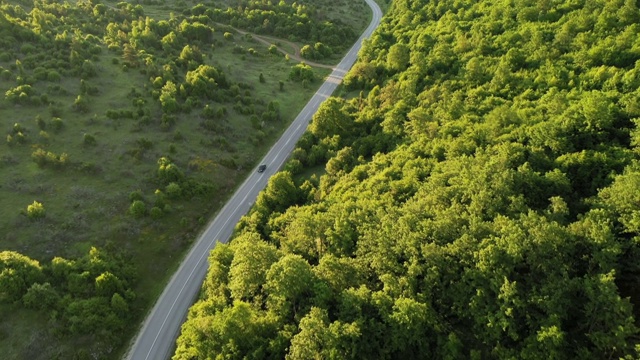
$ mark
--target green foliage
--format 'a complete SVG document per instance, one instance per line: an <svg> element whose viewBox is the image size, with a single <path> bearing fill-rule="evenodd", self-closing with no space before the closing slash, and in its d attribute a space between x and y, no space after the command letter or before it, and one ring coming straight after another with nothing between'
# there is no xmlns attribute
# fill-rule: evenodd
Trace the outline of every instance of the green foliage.
<svg viewBox="0 0 640 360"><path fill-rule="evenodd" d="M170 199L177 199L181 197L182 195L182 190L179 184L175 182L170 182L165 188L165 192Z"/></svg>
<svg viewBox="0 0 640 360"><path fill-rule="evenodd" d="M86 133L83 136L83 144L87 146L92 146L96 144L96 140L94 136L90 134Z"/></svg>
<svg viewBox="0 0 640 360"><path fill-rule="evenodd" d="M40 202L34 201L33 203L27 206L27 208L26 213L29 218L34 220L36 219L43 218L46 214L44 206Z"/></svg>
<svg viewBox="0 0 640 360"><path fill-rule="evenodd" d="M52 118L50 123L52 128L55 132L59 132L64 127L64 123L63 120L57 117L53 117L55 118Z"/></svg>
<svg viewBox="0 0 640 360"><path fill-rule="evenodd" d="M387 55L387 66L390 70L395 71L402 71L406 69L409 64L410 56L410 51L409 47L401 43L398 43L391 46Z"/></svg>
<svg viewBox="0 0 640 360"><path fill-rule="evenodd" d="M67 166L68 162L68 154L64 153L58 155L58 154L38 148L31 155L32 160L40 167L51 167L57 169L62 169Z"/></svg>
<svg viewBox="0 0 640 360"><path fill-rule="evenodd" d="M146 206L144 202L140 200L134 200L131 204L129 208L129 213L136 218L142 218L146 213Z"/></svg>
<svg viewBox="0 0 640 360"><path fill-rule="evenodd" d="M313 71L310 66L303 63L299 63L291 67L291 70L289 74L289 79L299 82L306 81L310 82L314 80L314 75Z"/></svg>
<svg viewBox="0 0 640 360"><path fill-rule="evenodd" d="M6 100L15 104L22 104L26 105L32 103L35 93L36 95L35 89L31 85L27 84L23 84L10 89L5 92L5 98Z"/></svg>
<svg viewBox="0 0 640 360"><path fill-rule="evenodd" d="M160 179L164 182L168 184L172 182L178 182L183 180L184 176L183 172L174 164L171 161L171 160L165 157L161 157L158 161L158 175Z"/></svg>
<svg viewBox="0 0 640 360"><path fill-rule="evenodd" d="M59 295L53 286L49 282L43 283L35 283L29 287L29 288L22 298L23 303L25 307L38 310L46 310L56 305L59 300Z"/></svg>
<svg viewBox="0 0 640 360"><path fill-rule="evenodd" d="M322 42L342 49L356 40L357 32L344 21L345 10L340 6L332 3L329 8L340 8L341 12L328 17L325 9L319 9L322 4L310 3L301 3L284 1L267 3L250 0L243 0L239 2L228 2L224 9L212 9L206 12L212 20L247 29L254 29L256 33L271 35L282 38L308 40L308 42Z"/></svg>
<svg viewBox="0 0 640 360"><path fill-rule="evenodd" d="M207 65L200 65L197 69L187 72L186 76L185 91L186 95L197 96L215 100L218 88L226 88L228 85L225 76L214 67Z"/></svg>
<svg viewBox="0 0 640 360"><path fill-rule="evenodd" d="M238 224L236 239L210 256L211 267L200 302L195 305L179 342L182 359L194 356L211 344L222 350L223 325L206 323L234 310L236 300L250 305L257 323L263 324L260 315L275 319L273 332L250 338L255 347L232 355L250 358L270 344L273 358L304 359L436 359L487 358L510 359L637 358L640 274L638 236L640 229L639 189L637 77L640 55L637 49L638 7L634 1L587 3L466 2L395 0L387 18L360 52L360 60L344 81L349 90L371 89L347 100L330 98L323 103L291 158L308 167L295 177L288 172L275 174L249 214ZM299 82L302 64L292 67L291 79ZM200 336L216 329L216 339ZM310 56L316 49L308 46L304 50ZM262 254L248 247L255 243Z"/></svg>
<svg viewBox="0 0 640 360"><path fill-rule="evenodd" d="M38 261L29 258L16 252L8 251L1 251L0 256L0 302L11 302L19 300L28 290L34 284L40 281L43 277L42 268Z"/></svg>
<svg viewBox="0 0 640 360"><path fill-rule="evenodd" d="M278 256L275 247L262 241L258 236L252 234L238 238L238 242L234 244L235 255L229 266L229 277L228 288L231 299L238 300L252 299L256 296L258 301L265 301L261 294L261 289L266 279L266 273L273 263L277 262Z"/></svg>

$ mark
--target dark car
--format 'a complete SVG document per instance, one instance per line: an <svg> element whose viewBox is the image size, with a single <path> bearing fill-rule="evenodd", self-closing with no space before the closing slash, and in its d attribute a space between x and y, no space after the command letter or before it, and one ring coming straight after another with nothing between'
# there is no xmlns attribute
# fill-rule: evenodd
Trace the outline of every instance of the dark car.
<svg viewBox="0 0 640 360"><path fill-rule="evenodd" d="M258 172L260 173L264 172L267 167L265 164L263 164L258 167Z"/></svg>

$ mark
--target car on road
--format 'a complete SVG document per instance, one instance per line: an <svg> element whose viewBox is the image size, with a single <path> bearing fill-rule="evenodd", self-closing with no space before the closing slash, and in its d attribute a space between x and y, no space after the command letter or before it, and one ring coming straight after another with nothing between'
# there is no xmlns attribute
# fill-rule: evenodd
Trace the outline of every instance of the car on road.
<svg viewBox="0 0 640 360"><path fill-rule="evenodd" d="M264 164L260 165L258 168L258 172L261 173L265 171L267 166Z"/></svg>

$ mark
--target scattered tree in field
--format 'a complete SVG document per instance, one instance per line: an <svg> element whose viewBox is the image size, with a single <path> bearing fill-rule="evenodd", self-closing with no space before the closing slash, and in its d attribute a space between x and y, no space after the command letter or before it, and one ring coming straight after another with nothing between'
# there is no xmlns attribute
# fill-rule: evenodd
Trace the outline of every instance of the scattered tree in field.
<svg viewBox="0 0 640 360"><path fill-rule="evenodd" d="M86 96L81 94L77 96L73 104L73 108L77 111L83 113L84 113L88 112L89 108L89 101Z"/></svg>
<svg viewBox="0 0 640 360"><path fill-rule="evenodd" d="M309 82L314 80L315 76L311 67L303 63L299 63L291 67L291 70L289 74L289 79L300 82L305 80Z"/></svg>
<svg viewBox="0 0 640 360"><path fill-rule="evenodd" d="M142 218L146 213L146 206L144 202L140 200L134 200L131 204L129 209L129 213L136 218Z"/></svg>
<svg viewBox="0 0 640 360"><path fill-rule="evenodd" d="M175 84L168 80L162 88L159 100L161 104L163 112L169 114L177 112L179 109L179 104L176 99L177 93L177 89Z"/></svg>

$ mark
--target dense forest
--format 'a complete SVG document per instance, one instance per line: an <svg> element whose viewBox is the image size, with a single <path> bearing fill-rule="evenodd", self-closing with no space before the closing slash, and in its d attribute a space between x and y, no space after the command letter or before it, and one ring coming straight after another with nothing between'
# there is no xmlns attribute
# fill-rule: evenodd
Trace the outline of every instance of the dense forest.
<svg viewBox="0 0 640 360"><path fill-rule="evenodd" d="M640 249L640 11L635 0L506 0L462 1L394 0L379 29L361 50L359 61L348 74L343 86L356 96L328 99L319 110L284 171L276 174L237 228L236 237L227 245L218 245L209 256L210 268L199 301L192 307L177 344L174 360L215 358L330 359L635 359L639 355Z"/></svg>
<svg viewBox="0 0 640 360"><path fill-rule="evenodd" d="M364 3L324 1L281 1L276 5L262 1L146 1L121 2L96 0L65 2L50 0L9 0L0 3L0 122L4 143L0 152L0 311L0 352L3 359L117 359L193 239L314 93L314 86L330 71L299 63L281 53L312 44L324 50L336 35L346 41L332 46L336 56L355 40L367 21ZM265 32L251 25L258 8L273 22L304 25L289 29L286 39L269 38L270 44L257 41L251 31ZM217 14L233 13L233 20Z"/></svg>

